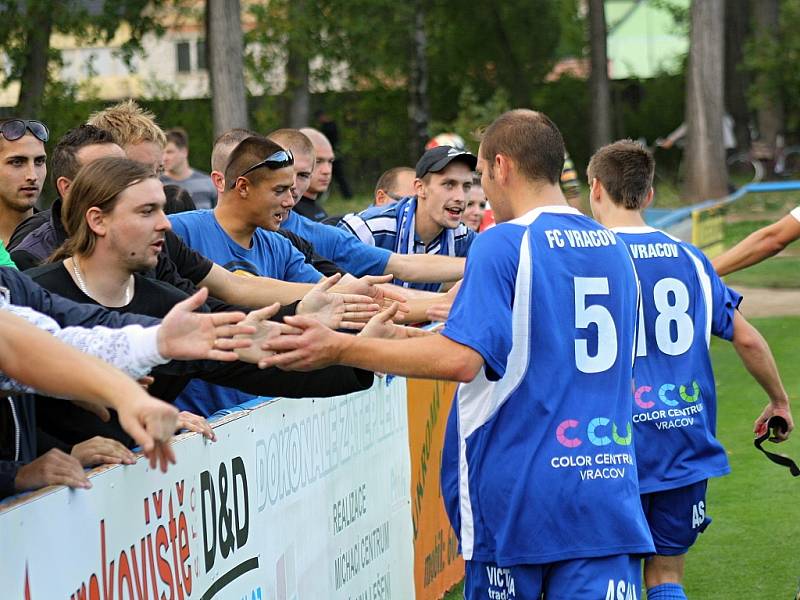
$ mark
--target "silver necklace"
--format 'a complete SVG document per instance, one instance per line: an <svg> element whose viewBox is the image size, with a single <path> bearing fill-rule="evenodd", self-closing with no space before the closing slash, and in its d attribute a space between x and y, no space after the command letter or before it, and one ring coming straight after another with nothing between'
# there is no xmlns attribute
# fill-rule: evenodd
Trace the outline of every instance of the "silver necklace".
<svg viewBox="0 0 800 600"><path fill-rule="evenodd" d="M76 259L73 255L71 258L74 275L80 289L85 295L93 299L95 298L89 293ZM130 303L131 299L132 277L125 289L124 302L123 306L126 306Z"/></svg>

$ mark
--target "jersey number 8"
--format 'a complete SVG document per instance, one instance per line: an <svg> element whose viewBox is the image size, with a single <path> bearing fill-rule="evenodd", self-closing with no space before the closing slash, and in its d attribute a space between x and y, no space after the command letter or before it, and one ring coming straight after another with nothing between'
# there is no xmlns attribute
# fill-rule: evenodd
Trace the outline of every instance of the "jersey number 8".
<svg viewBox="0 0 800 600"><path fill-rule="evenodd" d="M574 282L575 304L575 328L585 329L594 324L597 330L597 354L589 355L587 339L575 339L575 361L577 369L585 373L599 373L611 368L616 360L618 351L617 332L613 317L607 308L598 304L587 304L587 295L609 295L608 279L603 277L575 277ZM653 288L653 301L658 312L655 322L655 341L660 351L665 354L676 356L684 353L690 348L694 335L694 326L691 318L688 314L689 302L689 293L684 283L674 278L665 278L658 281ZM637 356L646 356L647 351L643 309L640 304L637 346ZM675 325L673 338L673 322Z"/></svg>
<svg viewBox="0 0 800 600"><path fill-rule="evenodd" d="M670 277L659 280L653 287L653 302L658 313L654 325L655 341L658 348L662 353L672 356L678 356L685 353L691 346L694 336L694 324L688 313L689 305L689 293L685 284L680 280ZM639 320L637 346L637 357L643 357L647 355L647 343L644 319L643 301L639 310ZM673 330L676 335L673 340Z"/></svg>

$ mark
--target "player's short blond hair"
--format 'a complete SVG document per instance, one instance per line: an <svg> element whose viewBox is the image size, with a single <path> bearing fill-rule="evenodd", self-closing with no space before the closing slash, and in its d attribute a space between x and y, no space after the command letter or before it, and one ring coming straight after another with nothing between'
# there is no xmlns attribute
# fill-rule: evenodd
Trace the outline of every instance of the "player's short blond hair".
<svg viewBox="0 0 800 600"><path fill-rule="evenodd" d="M284 148L289 150L294 154L304 154L315 157L315 149L311 140L303 133L297 129L283 128L285 129L279 129L268 134L267 138L277 143Z"/></svg>
<svg viewBox="0 0 800 600"><path fill-rule="evenodd" d="M145 142L154 142L163 149L166 145L167 140L163 131L156 123L154 114L138 105L134 100L129 99L115 105L92 114L88 120L88 124L108 131L112 134L115 143L124 148L129 145Z"/></svg>

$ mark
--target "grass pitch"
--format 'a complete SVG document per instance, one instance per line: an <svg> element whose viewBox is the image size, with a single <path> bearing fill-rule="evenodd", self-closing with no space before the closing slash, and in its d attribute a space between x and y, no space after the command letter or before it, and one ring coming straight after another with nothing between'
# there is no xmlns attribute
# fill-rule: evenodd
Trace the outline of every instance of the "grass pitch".
<svg viewBox="0 0 800 600"><path fill-rule="evenodd" d="M763 391L744 370L731 344L715 340L712 347L718 394L718 436L728 451L732 470L731 475L711 481L708 494L708 510L714 521L690 553L687 560L686 587L689 597L706 600L793 599L800 573L800 552L797 540L800 533L800 478L792 478L787 470L772 463L752 447L752 422L767 402ZM797 405L800 389L800 372L796 367L799 318L754 319L753 323L770 343L791 400ZM800 438L796 437L776 448L800 461Z"/></svg>
<svg viewBox="0 0 800 600"><path fill-rule="evenodd" d="M747 374L730 343L714 339L712 350L718 393L718 436L728 451L732 472L729 476L711 480L706 504L713 522L689 553L684 586L689 598L695 600L777 600L794 598L800 573L800 478L792 478L787 470L768 461L752 444L752 423L767 402L766 396L756 382ZM753 323L770 343L790 398L796 405L796 418L800 419L800 371L796 367L798 337L800 317L755 319ZM796 437L779 446L768 444L800 462L800 430ZM445 600L456 600L462 598L461 585L445 596Z"/></svg>

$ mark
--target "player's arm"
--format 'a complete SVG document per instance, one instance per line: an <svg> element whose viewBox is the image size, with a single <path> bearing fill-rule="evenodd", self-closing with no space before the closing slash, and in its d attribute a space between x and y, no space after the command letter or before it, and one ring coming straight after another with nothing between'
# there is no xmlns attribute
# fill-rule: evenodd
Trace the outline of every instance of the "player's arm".
<svg viewBox="0 0 800 600"><path fill-rule="evenodd" d="M150 396L131 378L100 360L82 353L58 341L51 335L4 311L0 312L0 371L21 382L32 386L49 395L66 396L87 401L93 404L118 410L121 425L143 449L153 465L158 461L165 472L168 461L174 462L174 454L168 443L175 431L178 412L175 408Z"/></svg>
<svg viewBox="0 0 800 600"><path fill-rule="evenodd" d="M387 263L384 273L391 274L400 279L411 282L431 283L436 282L453 282L463 278L466 258L424 254L404 254L392 253Z"/></svg>
<svg viewBox="0 0 800 600"><path fill-rule="evenodd" d="M311 370L334 364L342 364L369 370L405 376L468 382L476 376L484 364L482 356L471 348L453 341L439 334L405 339L389 339L361 337L334 332L313 320L302 317L285 317L287 323L303 331L302 335L288 335L268 341L263 348L277 353L259 364L264 367L275 366L290 370Z"/></svg>
<svg viewBox="0 0 800 600"><path fill-rule="evenodd" d="M754 432L762 428L772 416L777 415L783 417L789 425L785 434L777 434L780 439L785 439L793 428L793 422L790 409L788 396L781 381L775 361L767 342L763 337L737 310L734 315L734 330L732 342L744 365L768 395L769 403L754 424Z"/></svg>
<svg viewBox="0 0 800 600"><path fill-rule="evenodd" d="M719 275L726 275L758 263L780 252L790 243L800 238L800 222L791 213L773 224L760 229L752 233L732 248L712 260L712 264Z"/></svg>
<svg viewBox="0 0 800 600"><path fill-rule="evenodd" d="M258 308L270 305L276 302L282 305L288 305L301 299L314 285L307 283L287 282L266 277L244 277L235 275L215 263L206 277L197 286L207 287L211 295L228 303Z"/></svg>
<svg viewBox="0 0 800 600"><path fill-rule="evenodd" d="M396 322L413 324L431 321L430 313L431 309L447 304L446 298L447 294L442 293L428 292L433 295L429 297L411 299L407 301L408 312L401 314L396 320Z"/></svg>

